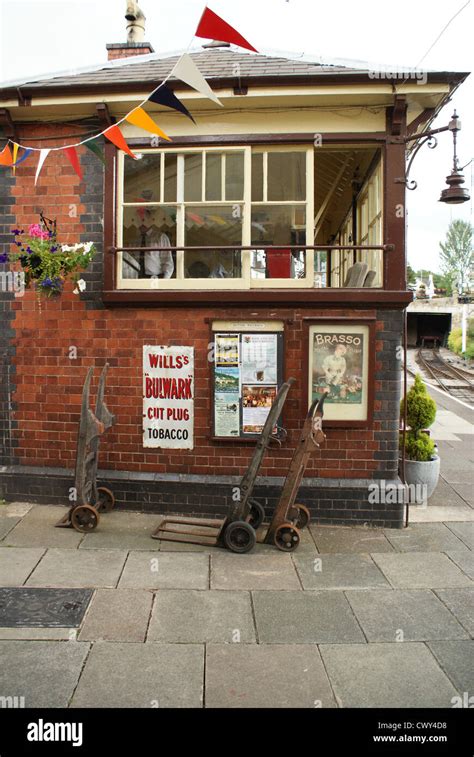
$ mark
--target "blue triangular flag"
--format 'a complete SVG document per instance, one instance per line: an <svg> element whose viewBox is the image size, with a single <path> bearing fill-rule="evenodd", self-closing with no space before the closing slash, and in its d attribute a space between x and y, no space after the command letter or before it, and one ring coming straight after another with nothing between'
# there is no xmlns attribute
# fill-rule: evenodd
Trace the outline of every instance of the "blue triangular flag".
<svg viewBox="0 0 474 757"><path fill-rule="evenodd" d="M195 120L183 103L178 99L172 90L168 88L166 84L161 86L153 93L149 96L148 100L179 111L191 119L196 124Z"/></svg>

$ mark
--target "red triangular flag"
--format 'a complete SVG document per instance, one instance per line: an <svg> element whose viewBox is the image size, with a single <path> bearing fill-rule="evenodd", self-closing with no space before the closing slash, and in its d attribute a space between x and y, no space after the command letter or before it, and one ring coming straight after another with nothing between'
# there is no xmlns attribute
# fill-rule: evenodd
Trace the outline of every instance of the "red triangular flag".
<svg viewBox="0 0 474 757"><path fill-rule="evenodd" d="M77 153L76 148L71 146L72 147L66 147L64 151L78 177L82 180L83 176Z"/></svg>
<svg viewBox="0 0 474 757"><path fill-rule="evenodd" d="M108 139L120 149L134 159L137 157L132 153L127 144L118 126L113 125L107 129L103 132L104 136Z"/></svg>
<svg viewBox="0 0 474 757"><path fill-rule="evenodd" d="M206 6L201 18L196 31L195 36L232 43L243 48L258 52L245 38L240 35L238 31L207 7Z"/></svg>

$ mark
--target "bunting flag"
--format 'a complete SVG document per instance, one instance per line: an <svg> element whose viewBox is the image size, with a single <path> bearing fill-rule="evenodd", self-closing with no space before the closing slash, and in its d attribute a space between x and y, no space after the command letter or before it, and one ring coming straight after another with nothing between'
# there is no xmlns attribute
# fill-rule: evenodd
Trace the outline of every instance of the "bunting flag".
<svg viewBox="0 0 474 757"><path fill-rule="evenodd" d="M39 158L37 168L35 176L35 184L36 186L41 171L44 163L50 151L50 149L46 148L44 148L40 150Z"/></svg>
<svg viewBox="0 0 474 757"><path fill-rule="evenodd" d="M14 170L15 170L17 166L21 164L23 161L27 159L32 152L32 149L28 148L22 148L24 151L20 158L17 159L14 164ZM15 145L17 149L21 146L13 144L15 148Z"/></svg>
<svg viewBox="0 0 474 757"><path fill-rule="evenodd" d="M13 165L13 160L11 152L8 143L0 154L0 165L9 166Z"/></svg>
<svg viewBox="0 0 474 757"><path fill-rule="evenodd" d="M126 121L146 131L159 136L168 141L172 139L163 131L160 128L150 116L146 112L142 107L138 107L125 117Z"/></svg>
<svg viewBox="0 0 474 757"><path fill-rule="evenodd" d="M206 7L203 13L194 36L231 43L240 47L245 48L254 52L258 52L240 33L210 9Z"/></svg>
<svg viewBox="0 0 474 757"><path fill-rule="evenodd" d="M105 166L105 159L102 151L98 145L92 140L91 140L84 143L84 146L97 156Z"/></svg>
<svg viewBox="0 0 474 757"><path fill-rule="evenodd" d="M184 104L178 99L174 93L166 84L162 84L148 99L148 100L160 105L176 110L182 113L192 120L195 124L195 120Z"/></svg>
<svg viewBox="0 0 474 757"><path fill-rule="evenodd" d="M207 82L193 61L189 54L184 53L173 68L172 73L174 76L213 101L217 104L223 107L223 105L212 90Z"/></svg>
<svg viewBox="0 0 474 757"><path fill-rule="evenodd" d="M65 150L66 155L74 170L80 179L82 180L83 178L82 170L79 161L78 155L75 147L66 147Z"/></svg>
<svg viewBox="0 0 474 757"><path fill-rule="evenodd" d="M13 154L12 159L13 163L12 170L14 176L16 173L16 168L17 156L19 147L18 144L14 143L13 146Z"/></svg>
<svg viewBox="0 0 474 757"><path fill-rule="evenodd" d="M120 130L117 125L112 125L106 129L102 134L117 147L124 152L134 159L137 157L132 153L127 144Z"/></svg>

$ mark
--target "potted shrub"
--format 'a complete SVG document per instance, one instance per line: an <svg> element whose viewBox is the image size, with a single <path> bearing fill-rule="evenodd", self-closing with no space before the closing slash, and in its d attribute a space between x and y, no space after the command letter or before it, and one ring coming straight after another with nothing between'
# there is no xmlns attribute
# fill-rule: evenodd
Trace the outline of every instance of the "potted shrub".
<svg viewBox="0 0 474 757"><path fill-rule="evenodd" d="M428 428L434 422L436 414L436 403L428 394L426 387L419 374L417 374L413 385L407 395L407 424L405 444L405 479L410 488L410 501L420 503L419 491L421 486L422 501L426 502L435 489L438 482L440 469L440 459L436 452L435 444L430 436ZM404 405L402 399L400 407L403 416Z"/></svg>

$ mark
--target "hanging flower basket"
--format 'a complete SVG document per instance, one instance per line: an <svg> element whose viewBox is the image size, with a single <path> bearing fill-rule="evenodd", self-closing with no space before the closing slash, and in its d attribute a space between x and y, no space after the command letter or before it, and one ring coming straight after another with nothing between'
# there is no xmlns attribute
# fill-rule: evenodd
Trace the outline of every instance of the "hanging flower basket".
<svg viewBox="0 0 474 757"><path fill-rule="evenodd" d="M48 228L45 223L30 225L27 232L22 229L16 228L11 231L14 237L13 244L17 249L9 253L0 254L0 263L14 263L19 262L25 276L25 288L35 287L38 296L57 297L62 293L66 281L78 282L79 272L86 269L91 261L96 251L92 242L79 243L72 245L60 244L57 239L55 222Z"/></svg>

